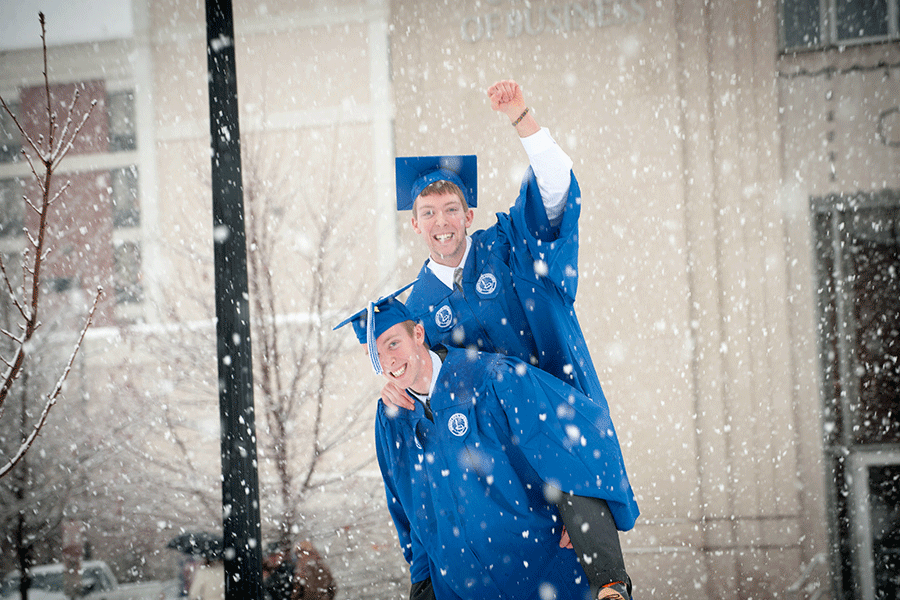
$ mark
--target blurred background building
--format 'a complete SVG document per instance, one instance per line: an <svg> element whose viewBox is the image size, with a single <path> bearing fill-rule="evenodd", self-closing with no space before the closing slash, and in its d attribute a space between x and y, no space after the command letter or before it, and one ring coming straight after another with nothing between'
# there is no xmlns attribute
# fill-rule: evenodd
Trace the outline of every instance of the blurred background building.
<svg viewBox="0 0 900 600"><path fill-rule="evenodd" d="M736 2L625 0L298 1L235 2L235 39L247 201L274 199L248 218L271 224L250 248L251 260L272 232L269 260L254 267L272 276L271 323L282 323L281 351L288 354L322 344L341 311L414 278L424 257L406 216L393 210L393 157L416 154L478 154L480 189L475 228L487 227L514 200L527 160L507 122L491 110L484 91L496 80L513 78L523 86L530 108L572 158L583 195L577 311L615 419L643 517L622 542L640 598L895 598L900 592L900 50L899 0L771 0ZM214 351L201 345L211 335L212 288L205 18L202 2L132 0L89 12L48 5L48 68L55 98L97 100L84 134L59 172L71 185L61 202L47 286L58 310L80 307L99 284L107 291L74 381L68 383L66 403L126 419L103 436L113 447L142 445L143 464L187 452L208 478L206 513L184 473L173 476L168 508L134 508L147 493L137 472L126 489L103 483L120 515L121 535L95 533L98 547L120 548L136 523L159 548L189 517L214 519L218 462ZM371 417L379 385L348 338L313 388L326 425L342 422L348 409L362 414L362 426L323 464L302 496L302 534L315 540L334 569L342 598L405 598L407 584L371 458ZM37 132L44 98L37 9L3 0L0 92L30 134ZM19 252L28 215L20 196L35 191L18 130L4 113L0 130L0 248L8 258ZM156 416L131 411L168 403L185 411L173 428L193 432L187 446ZM306 412L288 423L299 432L312 420ZM262 477L264 502L279 476ZM270 531L286 507L272 502ZM339 276L323 291L315 287L325 273ZM136 421L152 424L153 435L135 434ZM369 398L358 411L346 402L349 395ZM118 471L137 468L122 458Z"/></svg>

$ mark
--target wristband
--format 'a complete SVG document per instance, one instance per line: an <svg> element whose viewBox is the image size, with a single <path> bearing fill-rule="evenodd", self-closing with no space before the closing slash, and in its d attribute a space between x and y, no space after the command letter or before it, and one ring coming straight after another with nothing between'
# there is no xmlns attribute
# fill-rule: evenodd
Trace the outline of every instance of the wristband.
<svg viewBox="0 0 900 600"><path fill-rule="evenodd" d="M512 124L513 128L519 124L529 111L529 107L526 107L524 111L521 114Z"/></svg>

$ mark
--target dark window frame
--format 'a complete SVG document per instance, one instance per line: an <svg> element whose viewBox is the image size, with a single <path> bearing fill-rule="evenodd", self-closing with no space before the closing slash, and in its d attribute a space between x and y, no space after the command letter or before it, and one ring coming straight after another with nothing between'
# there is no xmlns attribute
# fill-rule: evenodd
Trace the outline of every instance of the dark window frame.
<svg viewBox="0 0 900 600"><path fill-rule="evenodd" d="M900 39L900 0L779 0L779 46L783 52L793 52L814 51L828 48L888 42ZM879 24L881 31L864 31L854 35L851 28L864 24L870 28ZM848 20L852 17L858 19L852 26ZM882 12L874 14L870 10L882 8Z"/></svg>
<svg viewBox="0 0 900 600"><path fill-rule="evenodd" d="M895 265L900 252L890 249L900 247L900 190L885 190L880 192L825 196L811 200L816 282L823 432L826 473L826 493L831 543L831 561L835 599L859 598L878 574L866 573L865 545L860 543L860 530L865 528L865 511L859 508L869 501L865 491L859 488L860 466L877 454L900 455L900 416L888 413L889 421L881 430L872 428L866 419L885 418L884 408L899 388L896 366L888 373L882 370L879 381L872 377L872 366L878 366L877 353L871 354L872 323L891 322L890 333L878 341L885 346L896 345L900 328L896 274L886 282L883 273L899 273ZM886 315L882 321L872 321L872 314ZM893 355L895 349L889 348L883 353Z"/></svg>

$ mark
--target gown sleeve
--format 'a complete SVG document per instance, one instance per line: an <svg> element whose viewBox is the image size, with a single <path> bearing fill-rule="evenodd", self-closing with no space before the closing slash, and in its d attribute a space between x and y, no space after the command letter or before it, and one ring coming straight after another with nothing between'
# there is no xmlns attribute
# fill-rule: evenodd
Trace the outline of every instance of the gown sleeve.
<svg viewBox="0 0 900 600"><path fill-rule="evenodd" d="M412 529L407 513L401 503L400 498L392 472L391 465L395 463L390 458L391 452L385 437L386 428L384 422L388 418L379 410L376 426L376 455L382 473L386 495L387 506L397 531L399 544L406 560L410 566L410 577L411 583L420 582L430 578L429 561L423 545Z"/></svg>
<svg viewBox="0 0 900 600"><path fill-rule="evenodd" d="M606 499L619 531L627 531L633 527L639 512L627 475L619 443L606 403L593 401L579 391L544 372L515 359L507 358L498 362L491 384L498 400L499 419L505 419L516 447L545 483L571 494Z"/></svg>
<svg viewBox="0 0 900 600"><path fill-rule="evenodd" d="M548 279L570 303L574 302L577 290L578 274L578 221L580 216L581 202L580 189L574 175L570 170L570 182L561 221L553 226L547 216L533 170L530 166L523 180L519 195L506 220L499 218L498 223L511 244L511 269L525 280Z"/></svg>

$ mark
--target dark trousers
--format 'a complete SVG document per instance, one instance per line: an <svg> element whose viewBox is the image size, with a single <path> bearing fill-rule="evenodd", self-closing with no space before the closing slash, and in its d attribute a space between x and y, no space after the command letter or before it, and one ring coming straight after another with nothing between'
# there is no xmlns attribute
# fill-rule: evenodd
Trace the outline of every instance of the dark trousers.
<svg viewBox="0 0 900 600"><path fill-rule="evenodd" d="M613 518L605 500L568 494L563 492L557 505L562 519L580 563L586 574L591 587L592 597L596 598L601 587L614 582L623 582L630 596L631 583L626 571L617 529Z"/></svg>

